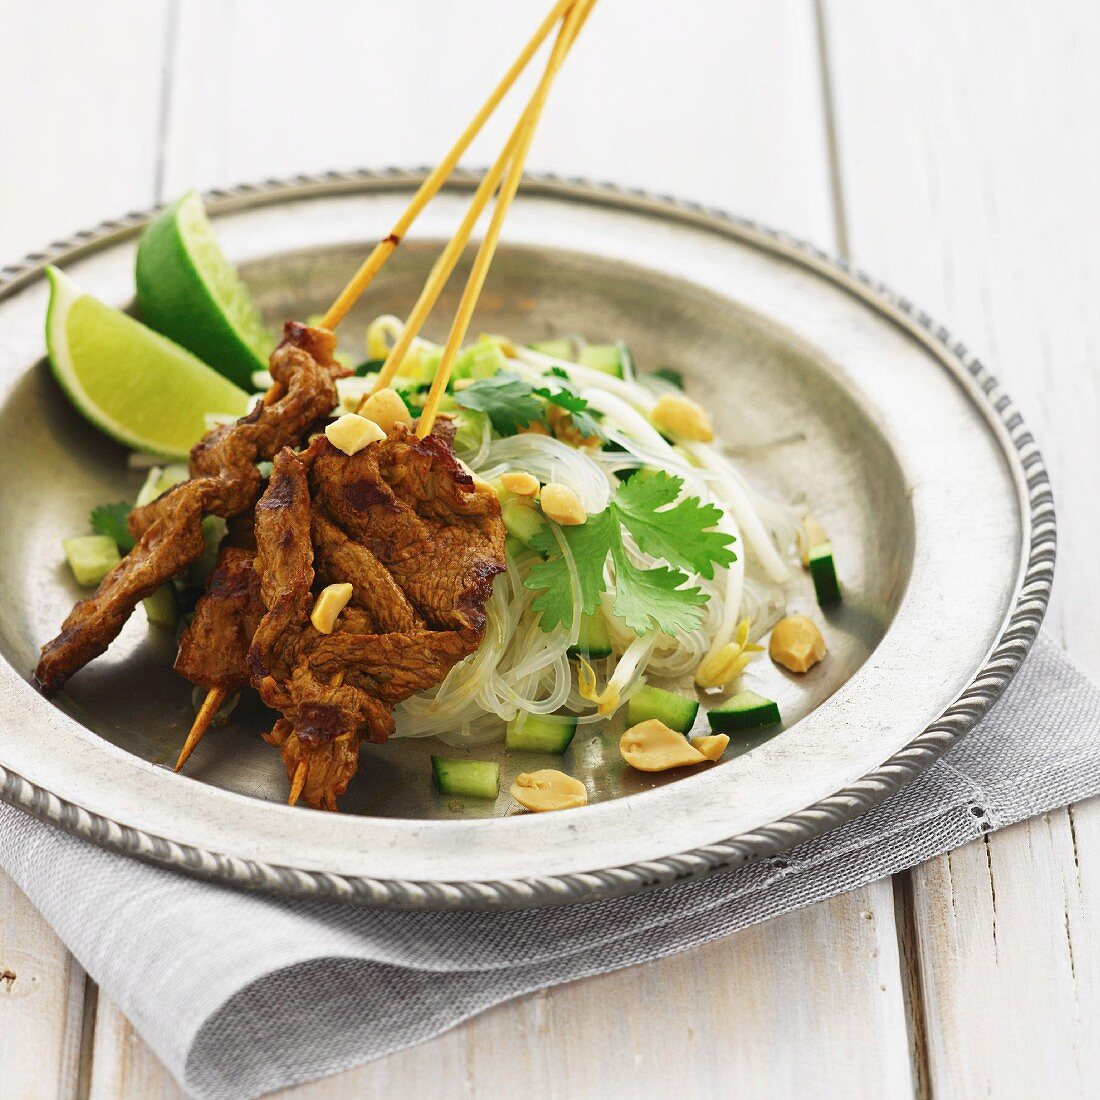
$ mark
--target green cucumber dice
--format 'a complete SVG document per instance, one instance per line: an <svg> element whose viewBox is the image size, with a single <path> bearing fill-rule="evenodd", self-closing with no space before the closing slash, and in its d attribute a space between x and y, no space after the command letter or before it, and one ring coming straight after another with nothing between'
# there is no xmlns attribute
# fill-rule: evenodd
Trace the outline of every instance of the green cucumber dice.
<svg viewBox="0 0 1100 1100"><path fill-rule="evenodd" d="M69 565L78 584L85 586L95 586L121 561L117 544L114 539L104 535L76 536L62 541L62 545Z"/></svg>
<svg viewBox="0 0 1100 1100"><path fill-rule="evenodd" d="M662 367L652 371L652 376L664 380L682 391L685 388L682 373L670 367Z"/></svg>
<svg viewBox="0 0 1100 1100"><path fill-rule="evenodd" d="M809 557L809 567L819 605L823 607L840 602L843 597L836 571L831 543L824 543L810 549Z"/></svg>
<svg viewBox="0 0 1100 1100"><path fill-rule="evenodd" d="M576 734L577 722L575 718L553 715L544 715L521 712L507 724L505 742L506 748L512 750L563 754Z"/></svg>
<svg viewBox="0 0 1100 1100"><path fill-rule="evenodd" d="M202 521L202 531L204 542L204 553L189 566L187 576L189 582L197 587L205 588L216 565L220 544L226 533L226 522L218 516L205 516Z"/></svg>
<svg viewBox="0 0 1100 1100"><path fill-rule="evenodd" d="M626 345L620 341L615 344L605 345L587 345L581 350L578 361L582 366L628 381L634 379L634 366L632 357Z"/></svg>
<svg viewBox="0 0 1100 1100"><path fill-rule="evenodd" d="M453 373L455 379L485 379L493 376L507 367L507 361L497 339L490 336L481 336L478 341L463 351L455 362Z"/></svg>
<svg viewBox="0 0 1100 1100"><path fill-rule="evenodd" d="M499 792L499 764L476 759L450 758L433 755L430 759L435 783L440 793L453 796L486 799L496 799Z"/></svg>
<svg viewBox="0 0 1100 1100"><path fill-rule="evenodd" d="M650 685L646 685L629 698L627 705L627 724L632 726L644 721L656 719L675 731L686 734L693 726L700 705L697 700Z"/></svg>
<svg viewBox="0 0 1100 1100"><path fill-rule="evenodd" d="M781 719L778 704L748 689L736 694L721 706L708 711L707 716L713 731L727 733L732 731L757 728L779 723Z"/></svg>
<svg viewBox="0 0 1100 1100"><path fill-rule="evenodd" d="M558 338L538 342L528 345L531 349L551 357L564 360L569 362L574 360L574 351L573 342L567 338Z"/></svg>
<svg viewBox="0 0 1100 1100"><path fill-rule="evenodd" d="M177 484L188 479L189 475L187 464L172 464L162 467L155 466L151 468L135 502L135 509L149 503Z"/></svg>
<svg viewBox="0 0 1100 1100"><path fill-rule="evenodd" d="M459 408L454 415L455 434L453 447L457 451L469 450L474 452L482 445L484 438L484 428L489 419L488 414L478 411Z"/></svg>
<svg viewBox="0 0 1100 1100"><path fill-rule="evenodd" d="M148 620L151 625L170 630L174 630L179 622L180 610L176 589L172 582L167 582L142 601Z"/></svg>
<svg viewBox="0 0 1100 1100"><path fill-rule="evenodd" d="M528 544L516 538L510 534L506 534L505 543L505 548L506 556L513 561L527 558L531 555L535 553Z"/></svg>
<svg viewBox="0 0 1100 1100"><path fill-rule="evenodd" d="M606 621L601 611L598 609L590 615L582 615L577 645L569 647L568 653L570 657L582 656L590 660L601 659L611 656L612 652L611 640Z"/></svg>
<svg viewBox="0 0 1100 1100"><path fill-rule="evenodd" d="M546 526L546 521L538 507L531 501L524 498L507 499L502 505L502 518L507 532L524 543L529 545L532 538Z"/></svg>

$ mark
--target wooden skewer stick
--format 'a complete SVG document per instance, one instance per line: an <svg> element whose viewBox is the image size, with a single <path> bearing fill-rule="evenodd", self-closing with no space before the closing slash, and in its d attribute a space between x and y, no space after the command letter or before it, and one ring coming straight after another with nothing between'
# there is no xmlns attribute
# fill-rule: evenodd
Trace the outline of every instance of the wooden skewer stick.
<svg viewBox="0 0 1100 1100"><path fill-rule="evenodd" d="M295 806L299 798L307 776L308 768L307 762L303 760L298 764L294 775L288 800L288 805Z"/></svg>
<svg viewBox="0 0 1100 1100"><path fill-rule="evenodd" d="M404 238L412 224L450 175L465 151L509 90L548 34L574 0L557 0L552 9L473 119L441 162L424 180L406 210L394 225L389 235L379 242L328 310L321 323L322 327L334 330Z"/></svg>
<svg viewBox="0 0 1100 1100"><path fill-rule="evenodd" d="M208 692L202 705L196 716L191 729L178 757L174 770L178 773L203 737L216 714L224 702L228 693L222 688L212 688Z"/></svg>
<svg viewBox="0 0 1100 1100"><path fill-rule="evenodd" d="M528 151L552 82L573 41L594 5L595 0L578 0L566 18L547 66L522 121L522 128L496 203L490 224L478 250L427 399L417 424L417 434L421 439L430 433L457 354L465 337L498 244L506 215L518 189Z"/></svg>
<svg viewBox="0 0 1100 1100"><path fill-rule="evenodd" d="M360 399L355 411L359 412L371 395L388 386L397 372L446 284L471 236L474 226L501 180L516 146L516 138L522 127L521 119L505 147L481 182L460 227L438 258L406 322L402 332L387 358L371 390Z"/></svg>
<svg viewBox="0 0 1100 1100"><path fill-rule="evenodd" d="M476 223L502 178L528 126L538 93L536 89L501 153L479 185L461 225L435 263L396 343L389 353L381 371L370 391L360 399L356 411L360 411L370 396L389 385L398 370L448 281L469 240ZM564 26L560 37L564 37L563 51L557 59L555 69L560 66L587 16L586 11L570 34L566 35Z"/></svg>
<svg viewBox="0 0 1100 1100"><path fill-rule="evenodd" d="M518 164L504 213L515 193L537 121L544 105L550 84L596 0L559 0L445 158L425 180L387 238L380 241L322 319L322 327L334 329L393 252L420 213L450 175L461 156L567 8L571 10L564 21L543 77L500 156L479 186L462 225L438 261L371 393L383 388L392 379L463 252L477 220L501 180L509 163ZM226 695L212 688L201 708L175 767L178 772L204 735ZM431 408L427 430L418 434L427 435L456 355L453 351L448 361L446 351L425 408ZM290 804L296 804L305 780L306 764L299 764L292 785ZM495 251L503 220L499 199L494 216L496 235L484 266L486 271ZM471 316L485 279L482 272L469 311ZM457 342L461 345L471 318L467 315ZM476 259L481 260L485 245L484 241ZM437 384L446 367L442 385ZM465 305L471 284L462 300ZM361 409L367 395L360 400Z"/></svg>

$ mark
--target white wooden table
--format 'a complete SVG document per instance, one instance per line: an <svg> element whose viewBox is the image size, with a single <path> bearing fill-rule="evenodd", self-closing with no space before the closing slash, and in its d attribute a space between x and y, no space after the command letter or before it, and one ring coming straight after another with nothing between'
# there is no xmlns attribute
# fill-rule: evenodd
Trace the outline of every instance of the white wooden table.
<svg viewBox="0 0 1100 1100"><path fill-rule="evenodd" d="M1089 2L853 0L603 0L556 88L530 166L637 185L707 201L810 238L887 280L970 341L1020 401L1051 465L1061 522L1058 580L1047 627L1094 676L1100 676L1100 585L1097 580L1100 401L1100 129L1100 8ZM907 873L671 959L566 987L500 1007L425 1045L285 1095L304 1096L814 1096L1095 1096L1100 1059L1100 799L1007 829ZM52 0L4 0L0 17L0 261L7 261L81 226L197 188L326 168L432 162L539 18L548 0L318 0L113 0L92 5ZM6 1098L89 1095L103 1099L177 1097L180 1090L16 888L0 873L0 1095ZM502 131L498 125L467 159L484 165Z"/></svg>

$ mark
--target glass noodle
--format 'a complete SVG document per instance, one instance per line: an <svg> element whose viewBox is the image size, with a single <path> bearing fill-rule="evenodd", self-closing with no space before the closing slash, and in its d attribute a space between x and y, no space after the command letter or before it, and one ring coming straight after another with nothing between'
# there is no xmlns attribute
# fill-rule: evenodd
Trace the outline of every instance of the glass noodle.
<svg viewBox="0 0 1100 1100"><path fill-rule="evenodd" d="M653 631L641 638L613 614L615 574L610 558L604 567L608 590L600 599L614 655L594 664L606 711L622 705L647 679L670 680L693 677L708 658L728 651L744 618L751 620L750 639L761 636L782 613L798 522L793 510L752 490L718 442L670 444L648 419L661 393L676 392L665 383L620 378L501 340L507 369L538 386L548 385L553 367L568 374L569 384L600 414L599 427L618 450L574 446L550 435L528 432L499 439L491 430L487 417L475 431L460 433L458 456L478 476L490 482L511 470L532 473L541 483L556 482L571 486L590 515L605 510L620 482L617 473L651 466L683 478L682 495L715 504L723 512L718 527L735 538L736 562L716 569L714 578L690 577L709 596L698 628L671 637ZM509 537L506 572L497 578L487 609L488 625L480 650L455 667L440 685L397 706L397 736L438 736L453 744L474 745L502 738L505 723L522 711L543 714L567 710L587 724L607 717L578 687L576 667L567 653L577 642L581 616L574 614L572 627L543 631L532 603L537 596L523 582L540 556L520 540ZM402 328L399 319L384 316L372 324L368 338L371 357L382 359ZM550 525L569 570L574 606L580 606L580 585L568 545L557 525ZM623 544L630 560L642 569L668 564L643 552L624 529ZM420 339L412 354L435 355L438 347Z"/></svg>

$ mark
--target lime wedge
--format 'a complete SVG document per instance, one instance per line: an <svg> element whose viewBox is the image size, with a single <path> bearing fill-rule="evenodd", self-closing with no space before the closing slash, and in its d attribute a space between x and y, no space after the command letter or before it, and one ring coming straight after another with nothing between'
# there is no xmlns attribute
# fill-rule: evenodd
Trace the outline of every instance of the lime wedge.
<svg viewBox="0 0 1100 1100"><path fill-rule="evenodd" d="M46 321L46 341L53 372L75 407L92 423L126 446L165 457L184 458L205 432L204 416L208 413L243 415L250 401L249 395L174 343L125 314L94 299L56 268L46 269L52 290Z"/></svg>
<svg viewBox="0 0 1100 1100"><path fill-rule="evenodd" d="M234 267L224 258L198 195L192 191L156 218L144 231L137 250L136 267L137 296L143 320L151 327L181 345L242 388L249 388L252 372L267 368L268 355L275 346Z"/></svg>

